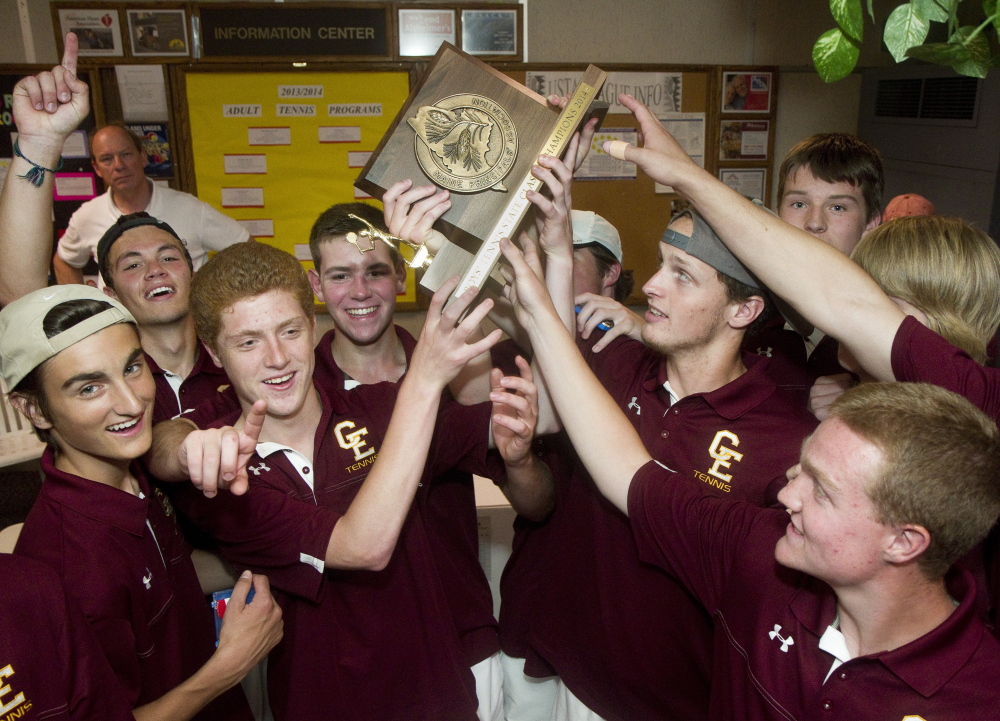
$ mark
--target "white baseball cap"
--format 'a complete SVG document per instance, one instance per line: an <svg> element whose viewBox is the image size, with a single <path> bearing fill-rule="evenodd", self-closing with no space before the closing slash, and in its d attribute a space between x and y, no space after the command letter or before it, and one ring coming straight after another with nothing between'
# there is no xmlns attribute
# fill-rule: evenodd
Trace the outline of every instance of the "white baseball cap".
<svg viewBox="0 0 1000 721"><path fill-rule="evenodd" d="M135 323L135 319L126 308L97 289L85 285L69 284L40 289L15 300L0 311L0 374L11 391L34 369L64 349L112 325L126 322ZM64 302L83 299L101 301L110 307L49 338L46 334L43 326L46 315L56 306Z"/></svg>
<svg viewBox="0 0 1000 721"><path fill-rule="evenodd" d="M621 264L623 257L620 236L616 228L605 219L592 211L571 210L571 216L574 247L592 244L597 244L607 249Z"/></svg>

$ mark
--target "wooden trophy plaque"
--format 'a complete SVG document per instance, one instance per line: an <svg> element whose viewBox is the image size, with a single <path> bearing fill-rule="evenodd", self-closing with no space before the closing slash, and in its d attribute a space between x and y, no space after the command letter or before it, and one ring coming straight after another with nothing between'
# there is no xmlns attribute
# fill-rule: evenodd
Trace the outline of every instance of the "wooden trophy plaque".
<svg viewBox="0 0 1000 721"><path fill-rule="evenodd" d="M484 63L445 42L362 171L354 185L380 199L388 187L399 180L412 179L415 185L433 184L451 191L451 207L438 224L449 240L437 253L420 282L432 292L456 273L463 277L449 302L469 288L481 289L493 273L500 256L499 242L504 236L512 239L531 206L525 195L528 190L538 190L543 184L529 172L540 154L561 157L573 134L587 118L608 74L591 64L563 111L548 105L544 98Z"/></svg>

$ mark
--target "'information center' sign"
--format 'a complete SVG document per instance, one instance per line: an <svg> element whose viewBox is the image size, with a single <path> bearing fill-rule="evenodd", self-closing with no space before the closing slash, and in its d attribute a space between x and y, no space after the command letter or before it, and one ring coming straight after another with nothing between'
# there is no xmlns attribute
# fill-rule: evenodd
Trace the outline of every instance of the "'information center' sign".
<svg viewBox="0 0 1000 721"><path fill-rule="evenodd" d="M290 8L286 7L225 9L200 6L202 50L205 57L318 57L341 56L364 57L390 57L387 29L388 6L332 8Z"/></svg>

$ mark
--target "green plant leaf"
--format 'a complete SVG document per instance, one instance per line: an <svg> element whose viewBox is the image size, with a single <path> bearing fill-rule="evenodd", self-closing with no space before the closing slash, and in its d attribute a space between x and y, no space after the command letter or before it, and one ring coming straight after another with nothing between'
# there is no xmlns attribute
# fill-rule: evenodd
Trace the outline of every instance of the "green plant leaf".
<svg viewBox="0 0 1000 721"><path fill-rule="evenodd" d="M830 0L830 7L832 15L845 34L860 43L863 39L863 18L861 0Z"/></svg>
<svg viewBox="0 0 1000 721"><path fill-rule="evenodd" d="M1000 40L1000 16L997 15L997 0L984 0L983 7L987 18L993 17L992 22L999 42Z"/></svg>
<svg viewBox="0 0 1000 721"><path fill-rule="evenodd" d="M814 45L812 55L815 68L822 79L828 83L834 82L850 74L857 62L859 55L859 45L844 33L841 29L837 28L824 33Z"/></svg>
<svg viewBox="0 0 1000 721"><path fill-rule="evenodd" d="M949 17L947 8L943 6L939 0L911 0L911 4L918 15L926 21L947 22Z"/></svg>
<svg viewBox="0 0 1000 721"><path fill-rule="evenodd" d="M969 56L957 62L950 63L957 73L974 77L985 78L990 65L991 54L988 41L984 34L980 33L972 37L976 29L974 26L965 26L956 31L949 40L949 44L962 43Z"/></svg>
<svg viewBox="0 0 1000 721"><path fill-rule="evenodd" d="M874 12L873 5L874 0L867 0L867 6L869 15L874 23L876 21Z"/></svg>
<svg viewBox="0 0 1000 721"><path fill-rule="evenodd" d="M902 62L907 56L907 50L923 43L927 36L929 29L929 23L918 15L912 3L906 3L893 10L886 22L883 39L886 45L896 62Z"/></svg>
<svg viewBox="0 0 1000 721"><path fill-rule="evenodd" d="M964 46L947 43L930 43L909 48L906 53L907 57L911 57L931 63L942 65L951 65L968 61L972 56Z"/></svg>

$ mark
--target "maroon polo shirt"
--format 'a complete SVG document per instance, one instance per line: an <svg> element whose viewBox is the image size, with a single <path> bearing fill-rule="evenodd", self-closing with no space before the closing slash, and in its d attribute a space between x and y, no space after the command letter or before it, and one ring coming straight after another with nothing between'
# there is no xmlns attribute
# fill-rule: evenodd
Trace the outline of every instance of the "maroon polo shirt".
<svg viewBox="0 0 1000 721"><path fill-rule="evenodd" d="M980 365L966 353L953 345L911 316L905 316L895 336L891 353L892 370L897 381L924 382L940 386L963 396L994 419L1000 421L1000 370Z"/></svg>
<svg viewBox="0 0 1000 721"><path fill-rule="evenodd" d="M924 382L934 384L963 396L995 420L1000 421L1000 370L981 365L962 350L954 346L911 316L906 316L897 331L891 351L892 370L897 381ZM997 618L1000 601L1000 527L995 527L988 538L962 561L974 574L984 593L979 605L985 619L992 625L994 632L1000 635L1000 625Z"/></svg>
<svg viewBox="0 0 1000 721"><path fill-rule="evenodd" d="M680 483L676 473L650 461L637 472L629 490L628 509L641 559L673 573L715 617L713 680L710 719L754 721L766 719L831 719L885 721L922 718L931 721L964 721L997 717L1000 693L996 678L1000 663L1000 646L976 617L974 583L966 570L954 570L948 577L948 591L960 604L946 621L926 635L895 650L852 659L838 668L823 684L835 658L819 648L819 639L836 616L836 597L830 586L805 574L778 565L773 552L789 521L786 512L726 501L689 484Z"/></svg>
<svg viewBox="0 0 1000 721"><path fill-rule="evenodd" d="M804 339L796 332L785 327L787 321L778 313L766 323L757 333L745 336L742 346L743 351L770 358L770 374L784 386L801 386L807 394L816 376L807 370L807 357Z"/></svg>
<svg viewBox="0 0 1000 721"><path fill-rule="evenodd" d="M535 673L539 675L550 675L554 672L531 650L528 639L532 621L537 610L537 603L546 586L549 522L549 518L536 522L517 515L513 523L512 551L501 575L500 586L501 605L499 620L499 632L501 648L506 655L518 658L531 657ZM556 508L562 506L559 499L564 493L572 475L570 470L576 456L564 432L555 435L534 439L533 450L549 467L555 484ZM508 339L491 347L491 362L508 376L520 374L514 359L519 355L530 360L530 355L525 353L514 341Z"/></svg>
<svg viewBox="0 0 1000 721"><path fill-rule="evenodd" d="M50 448L42 457L43 486L18 538L15 553L46 563L58 572L69 595L77 602L89 622L119 682L123 698L131 709L155 701L195 673L214 653L214 623L190 559L189 549L175 523L173 512L162 493L153 490L136 463L132 468L144 498L58 470ZM195 718L207 720L253 718L239 685L219 697Z"/></svg>
<svg viewBox="0 0 1000 721"><path fill-rule="evenodd" d="M818 343L809 357L807 365L808 370L814 378L840 374L848 372L839 362L839 342L827 334Z"/></svg>
<svg viewBox="0 0 1000 721"><path fill-rule="evenodd" d="M0 554L0 668L0 715L1 719L72 721L131 721L133 717L101 648L75 602L68 596L58 575L47 566L19 556Z"/></svg>
<svg viewBox="0 0 1000 721"><path fill-rule="evenodd" d="M182 382L178 392L183 409L178 405L178 397L170 385L164 372L150 355L145 354L145 358L156 383L156 393L153 418L154 424L173 418L183 412L187 412L225 392L231 385L224 370L216 365L204 345L199 341L199 354L191 373Z"/></svg>
<svg viewBox="0 0 1000 721"><path fill-rule="evenodd" d="M421 503L412 504L388 567L381 571L324 570L323 561L332 529L351 504L377 458L392 412L399 384L381 383L361 386L347 393L328 393L324 384L317 385L324 411L316 432L313 491L281 451L250 459L250 490L240 497L225 493L209 500L187 485L175 497L194 522L217 538L220 551L226 559L268 575L284 612L285 637L268 658L269 701L276 719L396 719L408 721L475 720L477 703L474 681L449 610L446 591L440 578ZM454 466L470 472L482 472L487 448L491 406L487 403L469 407L443 402L425 468L424 483ZM240 417L237 411L212 425L231 425Z"/></svg>
<svg viewBox="0 0 1000 721"><path fill-rule="evenodd" d="M473 478L472 474L451 469L420 488L415 499L420 506L441 578L447 593L448 604L460 635L470 667L495 654L500 649L490 584L479 561L478 519ZM346 377L331 354L335 328L324 335L317 346L314 378L317 383L325 384L329 392L343 391ZM418 341L402 327L393 326L402 344L408 365Z"/></svg>
<svg viewBox="0 0 1000 721"><path fill-rule="evenodd" d="M580 465L551 522L547 589L538 602L530 638L531 644L557 672L572 692L595 712L608 720L703 719L707 710L711 673L712 625L710 617L675 578L639 559L628 518L606 500ZM769 358L744 354L745 374L711 393L690 395L671 405L665 388L665 359L636 341L620 338L596 355L589 350L597 339L594 335L581 348L592 369L637 430L650 454L678 472L676 482L722 497L744 499L756 505L770 505L785 482L785 471L797 462L801 441L817 424L805 407L801 388L785 388L769 374Z"/></svg>

